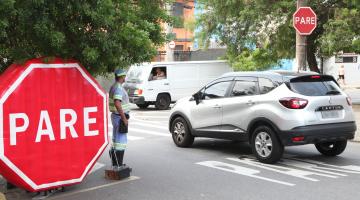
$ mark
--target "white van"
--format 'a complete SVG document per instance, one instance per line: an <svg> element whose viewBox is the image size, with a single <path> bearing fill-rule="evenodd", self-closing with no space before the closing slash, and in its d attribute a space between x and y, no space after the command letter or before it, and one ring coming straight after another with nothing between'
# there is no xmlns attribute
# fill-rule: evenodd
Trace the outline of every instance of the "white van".
<svg viewBox="0 0 360 200"><path fill-rule="evenodd" d="M190 96L199 90L202 86L221 75L232 70L226 61L190 61L188 62L160 62L146 63L139 65L134 65L129 68L124 86L124 88L128 91L130 102L135 104L140 108L147 108L149 105L154 104L156 108L161 110L168 109L171 102L174 102L183 97Z"/></svg>

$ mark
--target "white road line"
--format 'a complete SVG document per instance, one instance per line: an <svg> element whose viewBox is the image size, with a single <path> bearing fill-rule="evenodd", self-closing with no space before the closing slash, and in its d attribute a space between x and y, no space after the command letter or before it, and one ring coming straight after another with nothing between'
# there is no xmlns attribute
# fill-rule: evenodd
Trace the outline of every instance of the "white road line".
<svg viewBox="0 0 360 200"><path fill-rule="evenodd" d="M285 162L281 163L287 166L291 166L295 167L312 171L321 172L316 174L316 175L321 176L332 178L338 178L338 176L348 176L345 174L337 173L329 171L325 169L320 169L318 165L310 163L305 162L302 160L284 159L284 161Z"/></svg>
<svg viewBox="0 0 360 200"><path fill-rule="evenodd" d="M289 186L295 186L295 184L287 182L285 182L277 180L264 177L255 175L256 174L260 173L260 171L249 168L239 166L222 162L214 161L203 161L205 162L200 162L196 163L196 164L208 167L225 171L242 175L254 178L271 182Z"/></svg>
<svg viewBox="0 0 360 200"><path fill-rule="evenodd" d="M122 180L118 181L114 181L112 182L107 184L101 185L94 187L85 189L72 192L66 193L62 195L57 195L50 198L48 199L55 199L67 197L78 194L83 193L100 189L116 185L123 183L140 179L139 177L134 176L130 176L129 178ZM69 199L71 199L70 197Z"/></svg>
<svg viewBox="0 0 360 200"><path fill-rule="evenodd" d="M128 135L127 138L128 140L133 141L145 139L144 137L141 137Z"/></svg>
<svg viewBox="0 0 360 200"><path fill-rule="evenodd" d="M316 161L308 159L299 160L299 159L292 158L292 160L301 161L316 165L319 165L315 168L321 169L334 171L346 173L356 174L360 174L360 166L351 165L345 166L341 166L333 165L318 161ZM322 166L326 166L327 167L322 167Z"/></svg>
<svg viewBox="0 0 360 200"><path fill-rule="evenodd" d="M305 176L313 175L317 175L317 173L309 171L294 169L292 168L275 165L268 164L264 164L254 160L255 159L247 159L249 158L241 159L241 160L237 158L226 158L229 160L241 163L252 166L272 171L283 174L300 178L311 181L320 181L317 179L311 178Z"/></svg>
<svg viewBox="0 0 360 200"><path fill-rule="evenodd" d="M100 169L105 166L105 164L98 162L96 162L89 174L90 174Z"/></svg>
<svg viewBox="0 0 360 200"><path fill-rule="evenodd" d="M153 125L154 124L144 123L138 122L134 122L130 124L130 126L133 125L142 126L155 128L160 129L167 130L169 129L165 126Z"/></svg>
<svg viewBox="0 0 360 200"><path fill-rule="evenodd" d="M171 137L171 134L169 133L163 133L152 131L150 131L142 129L134 128L130 127L129 130L129 131L133 131L138 133L142 133L152 135L163 136L167 137Z"/></svg>
<svg viewBox="0 0 360 200"><path fill-rule="evenodd" d="M167 122L169 121L152 121L148 120L138 119L133 118L131 119L130 120L130 126L131 124L131 123L135 122L148 123L155 124L159 124L163 125L165 123L163 122Z"/></svg>
<svg viewBox="0 0 360 200"><path fill-rule="evenodd" d="M133 117L137 119L139 118L146 119L169 119L169 116L153 116L141 115L137 115Z"/></svg>

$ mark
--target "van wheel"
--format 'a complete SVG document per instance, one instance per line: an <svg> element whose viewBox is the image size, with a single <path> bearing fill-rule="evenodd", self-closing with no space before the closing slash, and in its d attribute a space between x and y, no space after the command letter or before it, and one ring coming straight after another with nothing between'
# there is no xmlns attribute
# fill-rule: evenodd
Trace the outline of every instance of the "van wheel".
<svg viewBox="0 0 360 200"><path fill-rule="evenodd" d="M175 144L179 147L188 147L192 145L194 141L194 137L191 133L189 129L189 127L187 123L182 117L177 117L173 122L171 126L171 131L173 140Z"/></svg>
<svg viewBox="0 0 360 200"><path fill-rule="evenodd" d="M251 142L252 150L255 155L260 162L269 164L274 163L280 160L283 154L284 148L284 147L279 141L275 134L275 133L270 127L266 126L258 126L254 131L252 135L252 139Z"/></svg>
<svg viewBox="0 0 360 200"><path fill-rule="evenodd" d="M344 140L340 141L330 142L316 143L315 145L316 149L322 154L326 156L336 156L342 153L345 149L347 145L347 140Z"/></svg>
<svg viewBox="0 0 360 200"><path fill-rule="evenodd" d="M141 109L145 109L151 104L147 102L143 104L135 104Z"/></svg>
<svg viewBox="0 0 360 200"><path fill-rule="evenodd" d="M157 97L155 104L155 107L160 110L165 110L169 108L171 101L170 96L167 94L159 94Z"/></svg>

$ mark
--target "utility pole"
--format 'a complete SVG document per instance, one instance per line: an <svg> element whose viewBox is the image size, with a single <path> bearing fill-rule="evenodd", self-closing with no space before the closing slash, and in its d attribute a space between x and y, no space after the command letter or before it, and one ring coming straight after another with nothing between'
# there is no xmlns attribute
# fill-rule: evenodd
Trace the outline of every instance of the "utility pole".
<svg viewBox="0 0 360 200"><path fill-rule="evenodd" d="M166 56L165 57L165 61L169 62L174 61L174 50L170 48L168 42L165 45ZM172 34L173 28L170 23L166 23L166 33L167 35ZM172 7L173 7L172 3L167 3L166 8L169 15L171 15L172 11Z"/></svg>
<svg viewBox="0 0 360 200"><path fill-rule="evenodd" d="M296 33L296 54L297 68L298 72L301 70L306 70L306 36L302 35L300 35L297 31ZM300 7L306 7L307 5L307 0L297 0L297 9Z"/></svg>

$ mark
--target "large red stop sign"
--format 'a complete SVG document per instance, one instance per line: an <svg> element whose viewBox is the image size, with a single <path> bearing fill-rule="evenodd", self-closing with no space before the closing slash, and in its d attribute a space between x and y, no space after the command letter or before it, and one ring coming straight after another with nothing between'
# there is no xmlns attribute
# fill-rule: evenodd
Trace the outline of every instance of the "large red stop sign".
<svg viewBox="0 0 360 200"><path fill-rule="evenodd" d="M81 182L96 162L108 143L107 130L107 95L94 79L90 76L88 72L75 61L66 61L56 58L44 64L43 59L31 60L22 65L14 64L7 69L0 77L0 173L10 182L29 191L37 191Z"/></svg>
<svg viewBox="0 0 360 200"><path fill-rule="evenodd" d="M309 7L300 7L293 15L293 25L294 27L300 35L310 35L316 27L317 25L317 17L314 11Z"/></svg>

